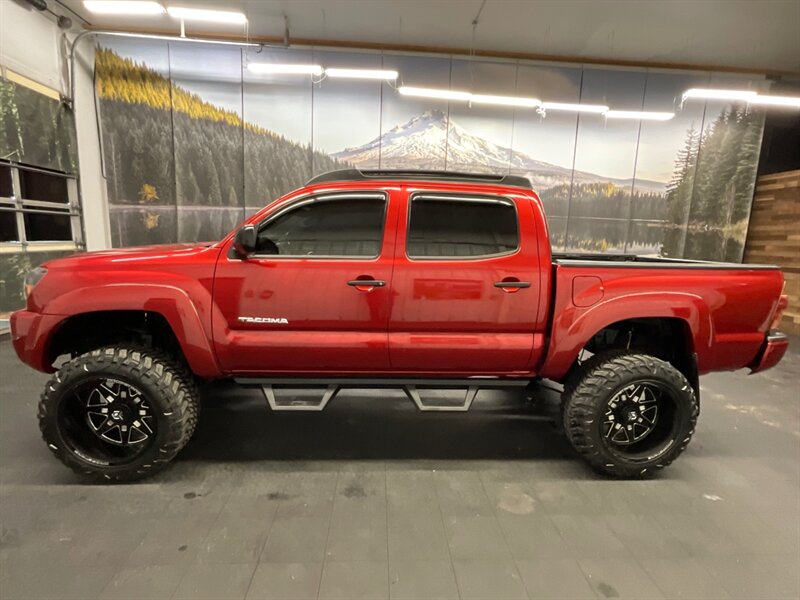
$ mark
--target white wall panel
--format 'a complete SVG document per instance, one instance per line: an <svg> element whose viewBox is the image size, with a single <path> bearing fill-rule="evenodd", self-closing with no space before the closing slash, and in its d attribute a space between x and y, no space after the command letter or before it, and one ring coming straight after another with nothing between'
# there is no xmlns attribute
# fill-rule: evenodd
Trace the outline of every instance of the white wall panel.
<svg viewBox="0 0 800 600"><path fill-rule="evenodd" d="M26 8L10 0L1 0L0 5L0 63L14 71L49 87L64 92L59 55L59 47L62 35L55 22L35 10Z"/></svg>

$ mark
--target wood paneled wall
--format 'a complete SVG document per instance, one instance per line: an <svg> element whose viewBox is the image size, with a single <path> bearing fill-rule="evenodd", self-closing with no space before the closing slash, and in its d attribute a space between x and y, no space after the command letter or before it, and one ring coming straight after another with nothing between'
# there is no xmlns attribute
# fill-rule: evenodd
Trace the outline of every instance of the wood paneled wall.
<svg viewBox="0 0 800 600"><path fill-rule="evenodd" d="M800 335L800 170L762 176L758 179L744 254L744 263L767 263L781 265L786 281L786 292L789 296L789 307L784 315L781 327L786 332Z"/></svg>

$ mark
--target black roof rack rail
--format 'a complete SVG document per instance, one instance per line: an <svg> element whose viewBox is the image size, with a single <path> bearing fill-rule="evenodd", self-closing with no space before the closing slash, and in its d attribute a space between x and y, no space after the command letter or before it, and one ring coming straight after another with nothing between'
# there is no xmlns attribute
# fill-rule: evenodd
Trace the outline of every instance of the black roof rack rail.
<svg viewBox="0 0 800 600"><path fill-rule="evenodd" d="M342 169L324 173L311 178L306 185L345 181L363 181L377 179L394 179L480 183L510 186L528 189L532 189L532 185L528 179L522 176L511 175L470 173L430 170L374 170Z"/></svg>

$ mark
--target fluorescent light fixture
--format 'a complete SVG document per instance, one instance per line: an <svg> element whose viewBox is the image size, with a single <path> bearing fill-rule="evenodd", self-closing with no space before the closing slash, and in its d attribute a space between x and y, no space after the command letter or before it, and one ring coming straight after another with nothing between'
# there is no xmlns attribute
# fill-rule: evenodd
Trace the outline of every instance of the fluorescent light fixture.
<svg viewBox="0 0 800 600"><path fill-rule="evenodd" d="M675 117L675 113L671 112L632 111L617 110L610 110L604 113L605 118L616 119L631 119L642 120L665 121L670 120Z"/></svg>
<svg viewBox="0 0 800 600"><path fill-rule="evenodd" d="M248 70L255 73L268 74L289 74L312 75L322 75L323 69L320 65L308 64L289 64L252 62L247 65Z"/></svg>
<svg viewBox="0 0 800 600"><path fill-rule="evenodd" d="M541 108L545 111L549 110L577 112L601 114L609 111L609 107L604 105L579 104L571 103L549 102L543 102Z"/></svg>
<svg viewBox="0 0 800 600"><path fill-rule="evenodd" d="M758 95L756 91L746 90L718 89L692 88L685 91L682 96L683 101L692 98L702 99L721 100L748 101L754 98Z"/></svg>
<svg viewBox="0 0 800 600"><path fill-rule="evenodd" d="M682 100L684 101L690 98L696 98L722 100L744 101L749 104L796 108L800 108L800 97L762 95L751 90L711 89L693 88L683 92Z"/></svg>
<svg viewBox="0 0 800 600"><path fill-rule="evenodd" d="M199 21L242 25L247 23L247 18L242 12L225 11L179 7L170 6L166 9L168 14L172 17L187 21Z"/></svg>
<svg viewBox="0 0 800 600"><path fill-rule="evenodd" d="M800 97L779 96L763 95L758 94L755 98L747 100L749 104L781 107L800 108Z"/></svg>
<svg viewBox="0 0 800 600"><path fill-rule="evenodd" d="M505 96L487 95L473 94L470 97L470 102L478 104L486 104L510 106L534 108L541 106L541 101L535 98Z"/></svg>
<svg viewBox="0 0 800 600"><path fill-rule="evenodd" d="M436 99L440 99L464 101L469 101L472 95L467 92L459 91L403 86L397 89L401 95L430 98Z"/></svg>
<svg viewBox="0 0 800 600"><path fill-rule="evenodd" d="M92 13L101 14L136 15L156 15L163 14L165 9L162 5L154 1L117 0L84 0L83 4L86 9Z"/></svg>
<svg viewBox="0 0 800 600"><path fill-rule="evenodd" d="M146 39L166 40L178 42L183 42L209 44L237 46L240 47L263 47L263 44L248 42L243 42L201 38L195 38L155 34L144 34L113 31L104 31L102 35L107 36Z"/></svg>
<svg viewBox="0 0 800 600"><path fill-rule="evenodd" d="M542 103L537 99L533 98L476 94L472 94L464 91L448 90L403 86L397 89L402 95L437 99L461 101L479 104L485 104L526 107L532 108L539 107Z"/></svg>
<svg viewBox="0 0 800 600"><path fill-rule="evenodd" d="M383 80L396 80L400 74L394 70L375 70L365 69L343 68L325 68L325 75L329 77L336 78L372 79Z"/></svg>

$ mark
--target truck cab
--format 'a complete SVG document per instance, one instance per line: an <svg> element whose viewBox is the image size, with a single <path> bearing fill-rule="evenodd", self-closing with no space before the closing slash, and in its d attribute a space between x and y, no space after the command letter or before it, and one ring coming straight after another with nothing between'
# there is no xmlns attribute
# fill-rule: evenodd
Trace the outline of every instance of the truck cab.
<svg viewBox="0 0 800 600"><path fill-rule="evenodd" d="M307 188L250 219L254 245L237 248L235 235L224 242L215 277L214 299L221 320L214 341L221 369L237 375L289 372L357 374L407 373L426 376L530 376L542 358L547 318L546 306L539 300L549 289L551 259L541 206L528 184L499 177L497 183L435 179L428 181L334 180L330 176L313 179Z"/></svg>

